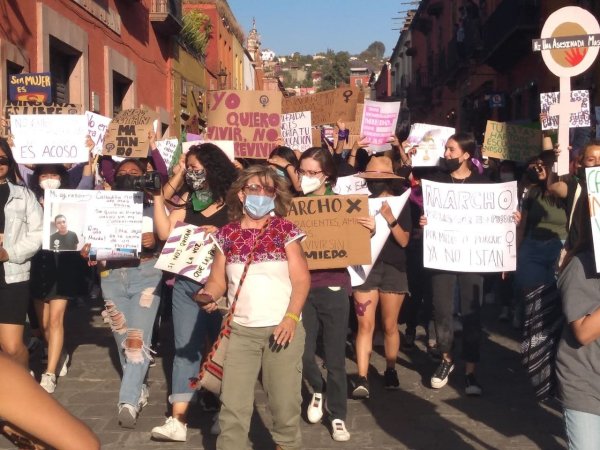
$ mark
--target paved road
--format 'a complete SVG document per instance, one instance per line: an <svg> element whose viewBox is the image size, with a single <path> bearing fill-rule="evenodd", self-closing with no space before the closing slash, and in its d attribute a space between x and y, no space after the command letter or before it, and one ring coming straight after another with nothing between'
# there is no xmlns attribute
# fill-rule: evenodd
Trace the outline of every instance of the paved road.
<svg viewBox="0 0 600 450"><path fill-rule="evenodd" d="M462 365L457 367L447 387L438 391L427 388L428 380L435 365L424 352L424 344L418 341L418 348L408 353L400 352L397 364L401 386L399 391L384 391L381 375L385 366L381 348L377 348L372 362L371 399L364 401L349 400L348 426L353 438L347 443L334 443L325 425L302 422L304 444L306 449L359 449L363 450L430 449L546 449L565 449L560 414L555 408L536 403L519 362L516 335L509 325L499 324L496 319L498 306L485 304L486 332L479 378L485 390L482 398L470 398L463 395ZM67 347L72 356L72 363L68 375L60 380L55 397L75 415L85 421L99 436L105 449L215 449L215 438L210 435L211 414L202 411L198 405L192 406L187 443L159 443L150 440L150 428L164 421L172 351L169 341L171 330L167 324L161 332L161 354L155 367L150 369L150 403L142 412L135 430L125 431L119 428L116 418L116 404L119 386L116 349L109 329L100 318L100 304L88 303L71 306L67 318ZM251 439L254 449L274 449L267 430L270 420L265 395L257 383L255 413L252 424ZM356 373L355 362L347 359L348 373ZM11 448L7 442L0 437L0 449Z"/></svg>

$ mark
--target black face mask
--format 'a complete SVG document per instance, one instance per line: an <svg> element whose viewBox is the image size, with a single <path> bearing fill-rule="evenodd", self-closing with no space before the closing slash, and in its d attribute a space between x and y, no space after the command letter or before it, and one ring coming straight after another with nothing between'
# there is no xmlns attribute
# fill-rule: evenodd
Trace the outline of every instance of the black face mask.
<svg viewBox="0 0 600 450"><path fill-rule="evenodd" d="M460 158L454 158L450 159L440 158L439 164L438 164L441 170L447 173L451 173L459 169L461 163L459 159Z"/></svg>
<svg viewBox="0 0 600 450"><path fill-rule="evenodd" d="M385 181L376 181L368 180L367 182L367 186L372 195L372 197L379 197L384 191L389 190L388 183Z"/></svg>
<svg viewBox="0 0 600 450"><path fill-rule="evenodd" d="M134 182L135 179L139 178L139 177L127 174L125 175L121 175L115 176L114 189L120 191L135 191Z"/></svg>
<svg viewBox="0 0 600 450"><path fill-rule="evenodd" d="M535 167L531 167L526 170L526 175L528 180L533 183L539 183L540 181L538 172Z"/></svg>

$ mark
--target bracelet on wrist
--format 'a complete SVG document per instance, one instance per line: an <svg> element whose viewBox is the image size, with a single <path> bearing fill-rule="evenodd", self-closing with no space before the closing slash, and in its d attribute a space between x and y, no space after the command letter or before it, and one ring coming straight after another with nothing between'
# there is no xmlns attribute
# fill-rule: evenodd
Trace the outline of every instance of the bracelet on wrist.
<svg viewBox="0 0 600 450"><path fill-rule="evenodd" d="M291 312L288 312L283 316L289 318L293 320L297 323L300 321L300 317L297 315Z"/></svg>
<svg viewBox="0 0 600 450"><path fill-rule="evenodd" d="M397 220L393 220L392 222L388 223L388 227L391 229L395 227L397 224L398 226L398 224Z"/></svg>

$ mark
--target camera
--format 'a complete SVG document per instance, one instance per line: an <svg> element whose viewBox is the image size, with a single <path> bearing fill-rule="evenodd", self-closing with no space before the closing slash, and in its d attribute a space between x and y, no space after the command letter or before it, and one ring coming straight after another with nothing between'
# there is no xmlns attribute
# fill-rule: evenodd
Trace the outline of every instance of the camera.
<svg viewBox="0 0 600 450"><path fill-rule="evenodd" d="M132 179L132 185L133 189L138 191L145 190L155 191L161 189L161 182L159 174L156 172L148 172L143 175L136 177Z"/></svg>

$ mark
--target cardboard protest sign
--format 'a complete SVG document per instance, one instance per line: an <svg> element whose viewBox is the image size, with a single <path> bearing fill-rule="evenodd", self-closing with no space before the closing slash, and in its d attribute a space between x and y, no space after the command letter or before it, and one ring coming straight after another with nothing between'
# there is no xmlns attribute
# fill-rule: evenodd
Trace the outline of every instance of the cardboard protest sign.
<svg viewBox="0 0 600 450"><path fill-rule="evenodd" d="M439 158L443 157L446 143L449 137L456 133L454 128L420 123L411 124L409 135L407 141L412 147L416 147L416 153L412 155L411 159L413 167L428 167L437 165Z"/></svg>
<svg viewBox="0 0 600 450"><path fill-rule="evenodd" d="M154 127L153 123L156 118L156 113L146 109L128 109L120 112L112 119L105 135L104 142L103 155L113 155L121 157L144 158L148 156L149 150L149 135L154 132Z"/></svg>
<svg viewBox="0 0 600 450"><path fill-rule="evenodd" d="M360 135L365 137L369 142L368 148L373 152L379 152L392 149L389 142L390 136L394 135L401 103L399 102L378 102L369 100L365 100Z"/></svg>
<svg viewBox="0 0 600 450"><path fill-rule="evenodd" d="M284 145L295 150L305 151L307 149L313 146L312 132L311 111L303 111L301 112L282 114L281 117L281 135L284 141Z"/></svg>
<svg viewBox="0 0 600 450"><path fill-rule="evenodd" d="M328 196L300 197L294 199L287 217L307 234L307 239L301 243L308 261L309 269L343 268L352 265L371 264L370 252L369 231L357 222L358 217L368 217L368 208L367 195L358 195L342 196L332 195Z"/></svg>
<svg viewBox="0 0 600 450"><path fill-rule="evenodd" d="M4 110L4 116L7 121L3 134L6 136L10 134L10 117L13 115L49 114L62 114L60 115L72 114L79 115L83 113L83 109L81 105L66 103L47 103L27 101L11 101L6 103Z"/></svg>
<svg viewBox="0 0 600 450"><path fill-rule="evenodd" d="M541 152L541 131L539 130L507 123L490 121L488 119L482 150L484 156L515 161L525 161Z"/></svg>
<svg viewBox="0 0 600 450"><path fill-rule="evenodd" d="M359 265L347 267L351 277L351 282L352 286L358 286L364 283L377 259L391 232L387 222L379 212L382 206L383 202L387 202L392 210L394 217L398 217L405 206L410 194L410 189L407 189L401 196L393 197L368 198L370 216L371 215L375 216L376 230L375 234L371 238L371 258L372 264L366 265Z"/></svg>
<svg viewBox="0 0 600 450"><path fill-rule="evenodd" d="M40 73L29 73L13 74L9 76L9 97L11 101L23 101L52 102L52 91L51 76L50 72L42 72Z"/></svg>
<svg viewBox="0 0 600 450"><path fill-rule="evenodd" d="M179 221L169 236L157 261L154 267L158 269L186 277L202 284L205 283L208 278L214 255L216 250L216 246L210 234L204 232L202 228L193 225L189 225Z"/></svg>
<svg viewBox="0 0 600 450"><path fill-rule="evenodd" d="M90 243L94 249L132 249L140 252L143 217L143 194L139 192L58 189L44 191L44 214L43 249L63 251L62 244L57 246L56 240L61 238L56 236L56 219L60 214L65 217L68 230L74 230L79 239L77 251L85 244ZM58 228L58 232L65 231Z"/></svg>
<svg viewBox="0 0 600 450"><path fill-rule="evenodd" d="M205 138L211 141L216 140L234 140L235 157L267 159L281 133L281 91L209 91L208 125L209 124Z"/></svg>
<svg viewBox="0 0 600 450"><path fill-rule="evenodd" d="M339 177L337 178L335 186L332 187L333 192L339 195L348 195L357 194L370 195L365 178L360 177L353 175L349 175L351 176Z"/></svg>
<svg viewBox="0 0 600 450"><path fill-rule="evenodd" d="M570 98L572 103L577 102L581 104L580 110L571 113L569 117L569 127L586 127L590 126L590 108L589 91L585 90L577 90L575 91L570 91ZM550 111L552 106L560 103L560 92L540 93L541 113L548 115L541 120L541 130L558 129L559 125L559 114L551 115Z"/></svg>
<svg viewBox="0 0 600 450"><path fill-rule="evenodd" d="M87 122L85 115L41 115L11 115L11 130L14 142L14 157L17 162L23 164L75 163L88 161L89 155L86 145L86 137L88 133Z"/></svg>
<svg viewBox="0 0 600 450"><path fill-rule="evenodd" d="M312 111L312 125L334 124L337 120L350 121L354 120L356 107L359 97L359 92L357 88L352 88L347 86L331 90L308 95L287 97L283 99L281 112L285 114L295 112Z"/></svg>
<svg viewBox="0 0 600 450"><path fill-rule="evenodd" d="M94 113L95 112L86 111L85 114L87 120L88 128L88 134L94 143L94 147L93 152L97 155L102 153L104 142L104 138L109 125L111 120L110 118Z"/></svg>
<svg viewBox="0 0 600 450"><path fill-rule="evenodd" d="M156 146L167 168L170 169L176 162L172 160L177 149L179 142L177 138L171 138L173 139L168 139L156 141Z"/></svg>
<svg viewBox="0 0 600 450"><path fill-rule="evenodd" d="M466 272L491 272L514 271L516 267L516 228L512 214L517 210L517 182L490 184L458 184L438 183L422 179L424 215L428 218L423 231L424 257L424 267L442 270Z"/></svg>
<svg viewBox="0 0 600 450"><path fill-rule="evenodd" d="M600 273L600 167L594 167L590 168L586 168L586 180L588 189L590 217L591 223L596 269L597 272Z"/></svg>

